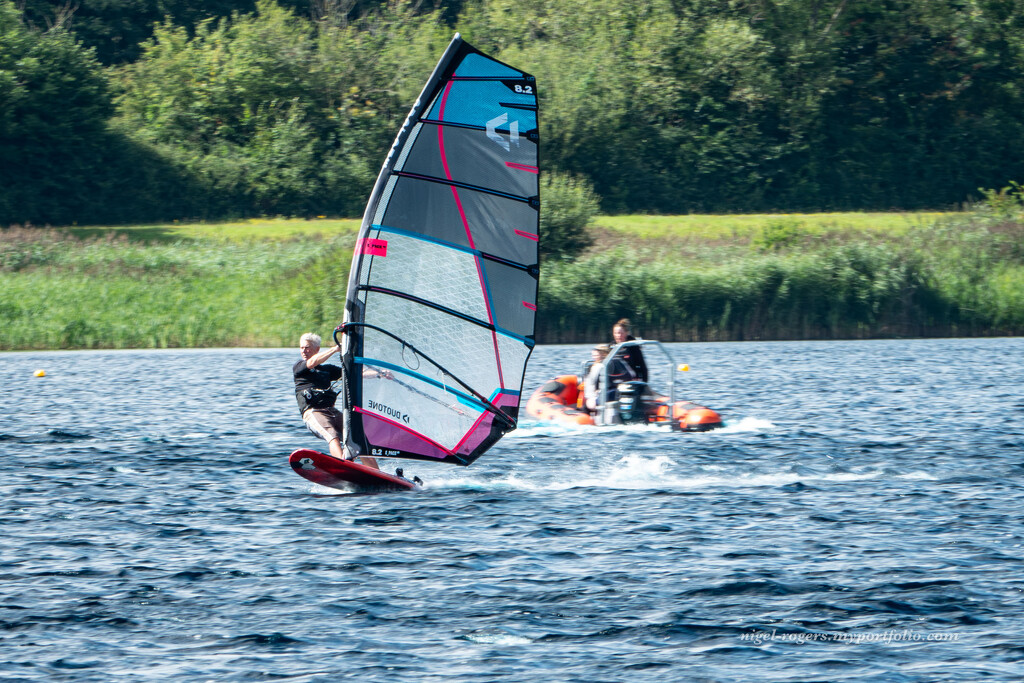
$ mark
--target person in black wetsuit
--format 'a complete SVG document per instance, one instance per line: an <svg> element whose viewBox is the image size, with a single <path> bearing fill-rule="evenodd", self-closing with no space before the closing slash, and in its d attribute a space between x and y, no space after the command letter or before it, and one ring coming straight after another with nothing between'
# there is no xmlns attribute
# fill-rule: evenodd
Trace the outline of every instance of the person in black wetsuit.
<svg viewBox="0 0 1024 683"><path fill-rule="evenodd" d="M647 383L648 381L648 371L642 351L639 347L631 347L623 350L621 356L634 371L638 380ZM616 322L612 330L613 339L615 344L619 344L626 341L636 340L630 333L630 321L626 317Z"/></svg>
<svg viewBox="0 0 1024 683"><path fill-rule="evenodd" d="M332 383L344 376L342 367L325 363L332 355L341 353L340 345L320 351L321 337L313 333L305 333L300 339L300 360L293 365L293 373L296 398L303 421L312 433L328 442L330 454L339 459L358 459L365 465L379 469L374 458L368 456L346 455L343 440L344 429L343 414L335 408L336 394L331 388Z"/></svg>

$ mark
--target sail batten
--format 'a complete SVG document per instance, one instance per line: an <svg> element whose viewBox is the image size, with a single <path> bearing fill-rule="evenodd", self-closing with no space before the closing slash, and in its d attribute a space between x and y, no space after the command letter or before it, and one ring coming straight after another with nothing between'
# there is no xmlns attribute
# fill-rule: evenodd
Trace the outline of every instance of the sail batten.
<svg viewBox="0 0 1024 683"><path fill-rule="evenodd" d="M452 179L406 172L395 172L395 176L411 178L428 182L433 182L443 184L451 187L472 190L500 196L526 203L530 202L531 198L511 194L490 188L465 182L456 181ZM507 166L534 173L538 173L539 169L527 167L509 162L505 162Z"/></svg>
<svg viewBox="0 0 1024 683"><path fill-rule="evenodd" d="M410 371L406 368L394 363L372 358L357 358L357 362L370 366L399 373L406 376L423 382L449 393L459 401L466 403L481 412L487 409L490 400L486 402L460 391L441 381L415 372Z"/></svg>
<svg viewBox="0 0 1024 683"><path fill-rule="evenodd" d="M399 297L433 308L445 314L455 316L479 326L491 330L497 330L496 326L491 322L472 317L459 311L445 307L431 301L426 300L407 293L375 286L361 286L361 290L381 293Z"/></svg>
<svg viewBox="0 0 1024 683"><path fill-rule="evenodd" d="M534 346L539 257L538 138L536 85L532 76L477 51L457 35L443 54L399 132L378 177L366 209L353 259L346 302L345 335L347 446L356 453L388 457L422 459L469 465L516 425L525 367Z"/></svg>

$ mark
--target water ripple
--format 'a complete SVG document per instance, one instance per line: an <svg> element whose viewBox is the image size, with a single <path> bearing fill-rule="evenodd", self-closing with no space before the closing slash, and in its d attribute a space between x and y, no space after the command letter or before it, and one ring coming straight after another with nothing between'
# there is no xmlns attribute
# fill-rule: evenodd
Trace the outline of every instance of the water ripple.
<svg viewBox="0 0 1024 683"><path fill-rule="evenodd" d="M1024 536L1018 518L1024 499L1024 399L1019 368L1024 339L674 345L690 364L685 395L724 412L727 428L703 434L675 434L639 426L589 431L527 420L470 469L407 462L405 469L426 479L423 493L353 495L310 485L292 474L284 458L294 446L317 446L296 417L287 373L293 350L130 352L137 374L149 378L129 405L119 395L124 355L106 353L5 354L0 370L0 454L7 465L0 489L0 680L7 681L396 681L862 681L1020 681L1024 651L1017 636L1024 625ZM527 391L586 357L587 346L538 347L526 379ZM223 383L224 369L244 370L245 407L211 410L209 382ZM87 388L89 400L52 422L70 390ZM46 382L31 381L37 367L47 367Z"/></svg>

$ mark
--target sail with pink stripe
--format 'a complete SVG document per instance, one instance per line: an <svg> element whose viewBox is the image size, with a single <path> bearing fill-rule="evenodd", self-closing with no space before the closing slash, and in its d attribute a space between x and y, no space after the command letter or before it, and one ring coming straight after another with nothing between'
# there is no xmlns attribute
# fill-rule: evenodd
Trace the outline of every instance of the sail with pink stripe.
<svg viewBox="0 0 1024 683"><path fill-rule="evenodd" d="M366 208L355 249L347 292L343 341L346 382L347 447L357 454L471 464L517 424L524 371L535 343L535 322L539 267L538 114L535 78L474 49L457 34L448 46L400 130L385 161Z"/></svg>

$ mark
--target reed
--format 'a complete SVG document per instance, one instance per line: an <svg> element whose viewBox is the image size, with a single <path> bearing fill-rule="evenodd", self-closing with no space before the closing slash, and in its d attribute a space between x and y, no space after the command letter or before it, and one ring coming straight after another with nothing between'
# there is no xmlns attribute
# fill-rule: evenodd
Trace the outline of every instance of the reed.
<svg viewBox="0 0 1024 683"><path fill-rule="evenodd" d="M1024 222L1012 215L954 214L890 231L839 224L822 230L786 216L766 217L744 235L717 232L643 238L639 232L619 241L596 228L597 243L580 259L544 261L539 305L538 342L580 342L607 339L612 322L621 317L631 317L638 335L665 340L744 340L1024 334ZM115 230L0 230L0 349L141 348L242 346L292 346L300 332L311 330L328 337L340 318L357 221L268 221L226 225L152 226Z"/></svg>
<svg viewBox="0 0 1024 683"><path fill-rule="evenodd" d="M828 236L813 232L761 226L760 235L774 235L773 239L750 239L745 248L710 246L703 255L681 258L678 252L652 256L649 249L622 246L547 270L540 303L539 337L548 342L578 342L609 337L610 325L620 317L631 317L638 335L672 341L819 339L918 336L1016 335L1024 333L1024 227L1016 222L993 223L970 215L953 215L932 224L911 226L896 234L842 231Z"/></svg>
<svg viewBox="0 0 1024 683"><path fill-rule="evenodd" d="M292 343L297 329L334 327L338 314L333 305L344 296L344 284L351 253L352 235L267 239L245 242L210 238L136 243L117 233L83 239L69 234L60 235L45 231L4 231L0 245L0 348L147 348L237 346L280 346Z"/></svg>

